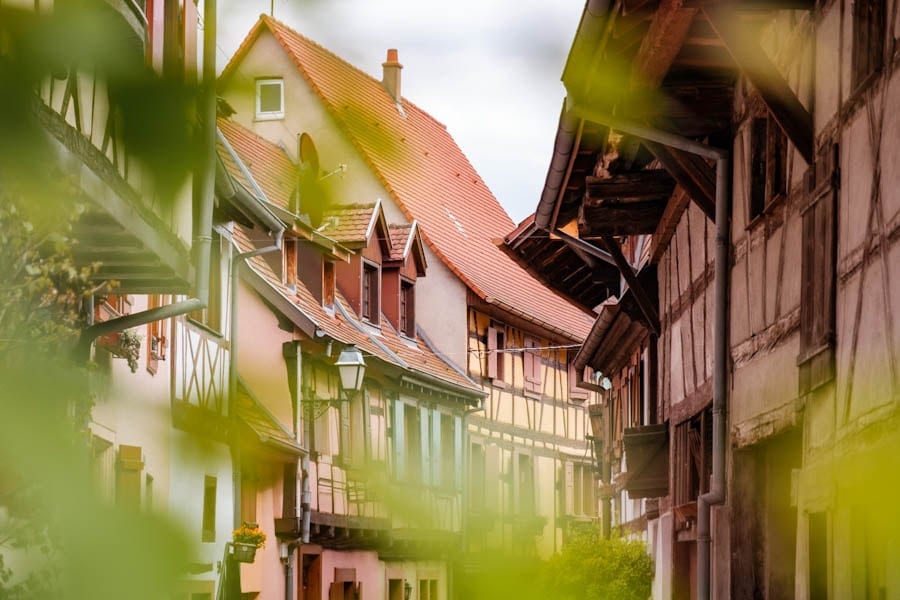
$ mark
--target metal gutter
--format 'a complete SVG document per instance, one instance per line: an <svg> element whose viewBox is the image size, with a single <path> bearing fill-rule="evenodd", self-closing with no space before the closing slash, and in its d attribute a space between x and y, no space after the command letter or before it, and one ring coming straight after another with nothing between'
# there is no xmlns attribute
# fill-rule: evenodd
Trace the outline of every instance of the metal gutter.
<svg viewBox="0 0 900 600"><path fill-rule="evenodd" d="M541 230L556 230L556 222L562 197L579 147L583 124L582 119L568 113L564 106L561 112L553 153L541 197L535 212L535 223ZM566 84L572 80L572 69L587 68L590 57L602 51L608 38L608 26L611 13L610 0L587 0L561 79ZM591 40L598 40L595 46L591 44Z"/></svg>

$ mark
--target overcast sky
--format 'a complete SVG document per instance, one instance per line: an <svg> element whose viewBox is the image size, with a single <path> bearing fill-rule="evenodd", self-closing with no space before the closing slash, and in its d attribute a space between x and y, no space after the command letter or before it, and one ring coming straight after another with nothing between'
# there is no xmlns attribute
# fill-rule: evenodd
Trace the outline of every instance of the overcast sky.
<svg viewBox="0 0 900 600"><path fill-rule="evenodd" d="M519 222L534 210L544 183L564 92L559 78L584 5L583 0L339 0L276 0L274 16L380 80L386 48L397 48L402 65L402 94L445 124L452 135L514 221ZM219 66L223 67L261 12L269 13L271 0L219 0Z"/></svg>

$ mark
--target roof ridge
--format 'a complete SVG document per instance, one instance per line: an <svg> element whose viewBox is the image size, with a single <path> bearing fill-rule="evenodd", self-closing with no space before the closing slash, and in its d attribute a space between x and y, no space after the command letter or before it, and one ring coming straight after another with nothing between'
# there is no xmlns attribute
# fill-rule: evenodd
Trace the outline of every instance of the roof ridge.
<svg viewBox="0 0 900 600"><path fill-rule="evenodd" d="M381 86L381 81L369 73L330 50L320 43L306 35L301 33L285 23L266 14L261 14L259 18L267 24L271 29L272 25L284 29L320 50L335 58L339 62ZM415 109L423 115L446 129L446 125L405 96L401 95L401 102L406 110L406 105ZM385 94L389 96L387 90L383 90Z"/></svg>

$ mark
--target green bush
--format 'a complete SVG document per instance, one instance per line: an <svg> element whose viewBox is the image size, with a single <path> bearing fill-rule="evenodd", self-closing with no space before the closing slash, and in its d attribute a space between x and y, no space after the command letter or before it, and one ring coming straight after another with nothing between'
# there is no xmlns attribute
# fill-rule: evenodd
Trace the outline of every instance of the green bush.
<svg viewBox="0 0 900 600"><path fill-rule="evenodd" d="M619 537L604 539L598 527L575 530L563 547L561 553L554 555L542 570L541 584L548 597L584 600L645 600L650 597L653 574L653 563L642 541Z"/></svg>

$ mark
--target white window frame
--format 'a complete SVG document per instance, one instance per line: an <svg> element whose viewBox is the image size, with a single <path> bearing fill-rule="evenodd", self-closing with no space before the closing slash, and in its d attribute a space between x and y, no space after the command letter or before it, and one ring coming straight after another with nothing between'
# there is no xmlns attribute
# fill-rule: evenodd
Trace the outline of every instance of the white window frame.
<svg viewBox="0 0 900 600"><path fill-rule="evenodd" d="M255 93L256 120L275 120L284 118L285 114L285 110L284 83L282 78L264 78L256 80ZM261 111L261 87L264 85L270 85L275 83L279 84L280 90L280 102L281 110L277 111Z"/></svg>

